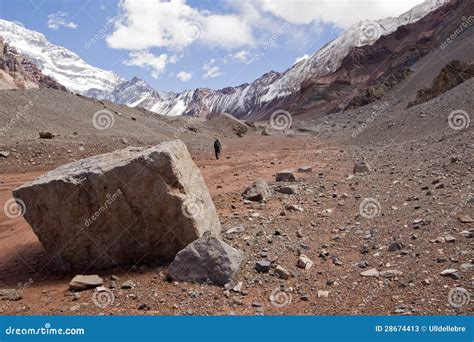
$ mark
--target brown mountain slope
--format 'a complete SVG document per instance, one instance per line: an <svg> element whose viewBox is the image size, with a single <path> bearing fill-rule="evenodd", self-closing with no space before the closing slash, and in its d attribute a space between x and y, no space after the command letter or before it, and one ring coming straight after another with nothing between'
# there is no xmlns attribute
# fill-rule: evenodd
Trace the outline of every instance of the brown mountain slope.
<svg viewBox="0 0 474 342"><path fill-rule="evenodd" d="M322 115L368 104L383 97L390 90L410 73L410 67L431 51L438 49L445 40L452 35L464 18L469 18L474 11L474 3L470 1L453 0L413 24L402 26L391 34L381 37L374 45L353 48L344 59L340 68L334 74L307 81L301 87L299 96L292 101L291 112L307 116Z"/></svg>

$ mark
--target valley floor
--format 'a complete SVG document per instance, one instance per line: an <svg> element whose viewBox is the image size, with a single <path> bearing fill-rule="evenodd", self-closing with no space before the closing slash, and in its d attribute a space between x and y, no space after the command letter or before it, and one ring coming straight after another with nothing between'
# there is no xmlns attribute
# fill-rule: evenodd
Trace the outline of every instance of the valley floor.
<svg viewBox="0 0 474 342"><path fill-rule="evenodd" d="M0 281L3 288L15 288L23 296L19 301L0 300L0 313L5 314L51 314L178 315L329 314L414 314L437 315L473 314L473 305L468 302L457 308L452 305L451 290L459 286L474 294L472 245L474 208L472 196L472 150L465 146L456 151L456 161L448 147L421 140L411 143L372 147L354 146L346 142L296 134L264 136L249 134L241 138L223 139L224 152L222 160L214 161L211 149L193 152L193 158L201 170L214 200L222 223L225 241L246 252L246 260L235 282L242 284L233 289L168 281L166 266L147 265L119 268L105 272L88 270L83 273L98 273L113 294L103 309L93 302L93 289L74 295L68 291L68 284L74 275L61 273L52 257L45 253L36 237L22 218L10 219L0 213ZM274 173L286 169L295 169L307 165L312 167L313 173L297 173L298 195L285 195L277 192L265 203L243 203L241 192L257 178L263 178L275 188ZM0 176L0 203L11 197L11 189L34 178L51 167L27 173L24 167L10 165ZM354 161L363 157L368 161L374 171L366 175L353 175ZM307 270L296 267L300 252L308 256L315 264ZM257 273L255 263L262 259L272 260L272 269L267 273ZM292 273L288 280L280 279L274 272L278 264ZM364 277L360 273L373 268L380 272L379 277ZM456 270L456 276L441 276L441 271L452 268ZM131 289L121 289L121 284L129 279L135 284ZM305 211L293 211L287 208L293 203ZM237 233L226 234L227 229L242 227ZM360 211L366 202L370 204L366 211Z"/></svg>

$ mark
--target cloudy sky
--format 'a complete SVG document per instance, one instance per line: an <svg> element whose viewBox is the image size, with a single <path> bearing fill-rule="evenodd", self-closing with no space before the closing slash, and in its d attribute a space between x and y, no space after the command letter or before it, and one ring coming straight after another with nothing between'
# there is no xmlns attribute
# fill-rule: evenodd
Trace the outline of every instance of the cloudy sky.
<svg viewBox="0 0 474 342"><path fill-rule="evenodd" d="M389 16L398 16L424 0L275 0L188 0L124 0L120 1L96 0L85 1L73 0L0 0L0 18L17 22L28 28L43 33L52 43L66 47L79 55L90 64L108 70L112 70L127 79L136 76L144 79L157 89L177 91L198 87L222 88L252 81L270 70L283 71L300 59L310 55L350 26L363 19L378 19Z"/></svg>

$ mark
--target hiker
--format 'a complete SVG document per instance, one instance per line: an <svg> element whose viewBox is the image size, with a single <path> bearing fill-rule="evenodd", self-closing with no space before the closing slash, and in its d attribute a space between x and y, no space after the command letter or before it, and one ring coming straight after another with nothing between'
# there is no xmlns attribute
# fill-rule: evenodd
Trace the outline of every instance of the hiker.
<svg viewBox="0 0 474 342"><path fill-rule="evenodd" d="M217 138L215 138L214 143L214 147L215 155L217 160L219 159L222 148L222 146L220 142Z"/></svg>

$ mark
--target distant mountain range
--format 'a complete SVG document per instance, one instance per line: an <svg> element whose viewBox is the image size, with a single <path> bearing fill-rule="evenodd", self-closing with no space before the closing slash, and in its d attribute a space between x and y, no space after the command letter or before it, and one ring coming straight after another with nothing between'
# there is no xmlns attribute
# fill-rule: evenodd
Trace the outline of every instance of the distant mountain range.
<svg viewBox="0 0 474 342"><path fill-rule="evenodd" d="M38 66L41 71L64 86L69 90L86 96L132 106L140 106L157 113L170 116L183 115L197 116L208 118L220 112L228 112L239 118L252 119L266 118L277 109L288 109L299 111L310 106L319 105L323 111L341 110L371 85L371 77L375 75L374 79L387 76L387 72L393 72L394 68L384 67L380 76L371 69L371 76L364 72L347 72L347 66L354 68L354 59L360 58L364 65L368 56L354 56L355 51L372 53L375 62L382 55L388 58L382 51L365 50L361 47L374 46L383 37L403 34L401 28L417 22L446 3L454 8L458 7L461 1L435 0L428 0L396 18L387 18L376 21L363 21L356 24L308 58L297 63L283 73L270 71L251 83L216 90L200 88L179 93L156 91L144 81L137 78L127 81L112 72L92 67L70 50L52 44L40 33L32 31L5 20L0 20L0 35L24 57ZM342 103L334 104L331 97L342 95ZM396 52L396 47L391 45L379 48ZM428 22L423 25L423 30L427 30L431 27Z"/></svg>

